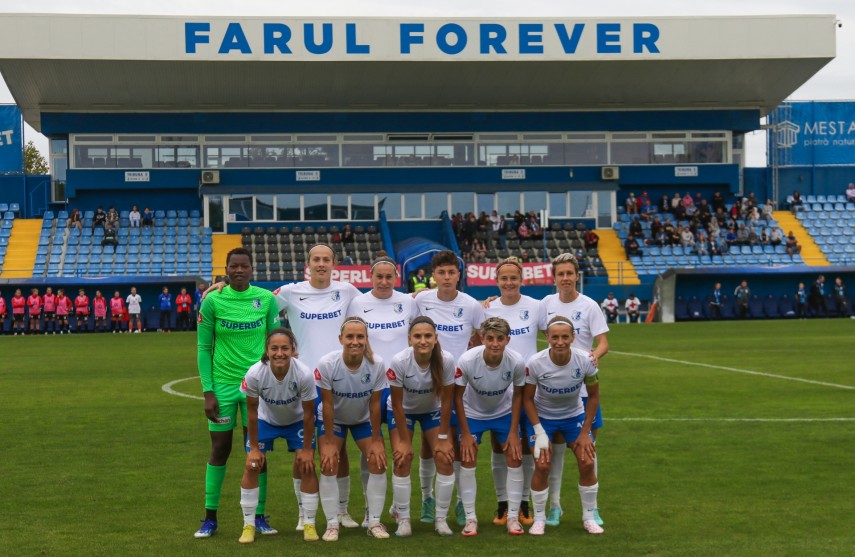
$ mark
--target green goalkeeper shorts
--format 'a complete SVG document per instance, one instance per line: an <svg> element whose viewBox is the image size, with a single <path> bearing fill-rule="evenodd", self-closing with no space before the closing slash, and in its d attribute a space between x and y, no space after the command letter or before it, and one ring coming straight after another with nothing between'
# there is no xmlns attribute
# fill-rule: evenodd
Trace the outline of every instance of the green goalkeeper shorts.
<svg viewBox="0 0 855 557"><path fill-rule="evenodd" d="M208 420L209 431L229 431L233 429L237 426L237 415L239 409L241 416L241 423L245 426L247 422L247 413L246 396L240 391L240 384L223 384L213 383L213 392L218 402L219 408L219 417L215 420Z"/></svg>

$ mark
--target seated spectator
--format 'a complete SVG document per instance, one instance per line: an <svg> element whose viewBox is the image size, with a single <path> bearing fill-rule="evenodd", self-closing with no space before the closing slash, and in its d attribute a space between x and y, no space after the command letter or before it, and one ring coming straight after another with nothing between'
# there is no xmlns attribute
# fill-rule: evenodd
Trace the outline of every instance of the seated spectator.
<svg viewBox="0 0 855 557"><path fill-rule="evenodd" d="M797 240L792 231L790 231L787 236L786 241L786 249L788 254L791 255L800 254L801 250L801 246L798 244Z"/></svg>
<svg viewBox="0 0 855 557"><path fill-rule="evenodd" d="M701 199L699 203L696 203L697 209L697 215L701 222L705 225L709 223L712 218L712 213L711 209L709 205L705 199Z"/></svg>
<svg viewBox="0 0 855 557"><path fill-rule="evenodd" d="M153 222L154 214L150 210L150 209L146 207L143 212L142 217L142 227L149 227L153 226Z"/></svg>
<svg viewBox="0 0 855 557"><path fill-rule="evenodd" d="M726 202L720 191L715 191L711 201L712 211L717 212L720 208L724 212L726 208Z"/></svg>
<svg viewBox="0 0 855 557"><path fill-rule="evenodd" d="M108 226L115 228L119 228L119 214L113 206L110 206L107 212L106 217L106 222Z"/></svg>
<svg viewBox="0 0 855 557"><path fill-rule="evenodd" d="M756 233L754 227L748 228L748 238L747 243L751 246L760 245L760 239Z"/></svg>
<svg viewBox="0 0 855 557"><path fill-rule="evenodd" d="M628 256L643 256L638 242L633 234L629 234L624 244L625 249Z"/></svg>
<svg viewBox="0 0 855 557"><path fill-rule="evenodd" d="M695 240L694 236L689 228L683 228L680 234L680 245L685 249L692 249L695 245Z"/></svg>
<svg viewBox="0 0 855 557"><path fill-rule="evenodd" d="M531 216L528 220L529 230L533 239L541 239L543 236L543 230L540 225L537 218L531 218Z"/></svg>
<svg viewBox="0 0 855 557"><path fill-rule="evenodd" d="M727 232L724 237L725 242L728 247L737 245L737 237L736 232L732 226L728 228Z"/></svg>
<svg viewBox="0 0 855 557"><path fill-rule="evenodd" d="M663 194L658 205L659 212L665 214L671 212L671 206L668 194Z"/></svg>
<svg viewBox="0 0 855 557"><path fill-rule="evenodd" d="M645 221L651 221L652 215L656 213L656 206L652 205L649 199L645 199L640 209L640 215L641 220Z"/></svg>
<svg viewBox="0 0 855 557"><path fill-rule="evenodd" d="M486 246L482 240L478 238L475 238L472 244L472 247L470 252L471 260L477 262L483 262L486 257Z"/></svg>
<svg viewBox="0 0 855 557"><path fill-rule="evenodd" d="M855 202L855 183L849 183L847 188L845 192L847 199L847 201L851 202Z"/></svg>
<svg viewBox="0 0 855 557"><path fill-rule="evenodd" d="M718 236L720 233L720 226L718 220L715 218L711 218L708 224L707 229L710 236Z"/></svg>
<svg viewBox="0 0 855 557"><path fill-rule="evenodd" d="M520 258L521 262L526 263L530 261L531 257L527 250L523 250L520 255Z"/></svg>
<svg viewBox="0 0 855 557"><path fill-rule="evenodd" d="M631 222L627 231L635 236L643 236L643 231L641 223L636 216Z"/></svg>
<svg viewBox="0 0 855 557"><path fill-rule="evenodd" d="M748 212L747 217L747 221L755 223L760 220L760 213L757 207L751 207Z"/></svg>
<svg viewBox="0 0 855 557"><path fill-rule="evenodd" d="M102 207L99 206L96 211L93 217L92 228L93 232L96 227L104 228L106 224L107 216Z"/></svg>
<svg viewBox="0 0 855 557"><path fill-rule="evenodd" d="M739 227L736 232L736 244L741 246L748 245L749 237L749 232L744 223L741 223Z"/></svg>
<svg viewBox="0 0 855 557"><path fill-rule="evenodd" d="M118 242L116 229L111 225L107 225L101 244L102 248L107 245L111 245L113 249L113 253L115 253Z"/></svg>
<svg viewBox="0 0 855 557"><path fill-rule="evenodd" d="M706 236L701 232L699 231L697 239L694 245L695 253L699 256L705 256L709 254L709 242Z"/></svg>
<svg viewBox="0 0 855 557"><path fill-rule="evenodd" d="M671 211L672 213L676 212L678 207L682 206L682 196L677 192L671 197Z"/></svg>
<svg viewBox="0 0 855 557"><path fill-rule="evenodd" d="M607 298L603 300L601 306L605 312L607 319L608 323L616 323L617 318L618 314L619 302L614 296L614 294L610 292L607 296Z"/></svg>
<svg viewBox="0 0 855 557"><path fill-rule="evenodd" d="M508 224L503 215L500 215L497 222L493 224L493 230L494 234L497 239L499 249L503 250L507 250L507 240Z"/></svg>
<svg viewBox="0 0 855 557"><path fill-rule="evenodd" d="M528 226L524 221L519 225L517 229L517 233L519 237L525 239L531 237L531 232Z"/></svg>
<svg viewBox="0 0 855 557"><path fill-rule="evenodd" d="M66 226L70 229L73 227L78 229L82 231L82 216L78 208L74 208L69 218Z"/></svg>
<svg viewBox="0 0 855 557"><path fill-rule="evenodd" d="M720 238L715 239L710 238L709 245L709 255L711 256L722 255L722 250L720 247L720 243L724 240Z"/></svg>
<svg viewBox="0 0 855 557"><path fill-rule="evenodd" d="M774 227L770 235L769 242L772 246L777 246L782 244L784 237L783 230L779 227Z"/></svg>
<svg viewBox="0 0 855 557"><path fill-rule="evenodd" d="M769 243L769 235L767 232L767 228L764 228L761 232L759 240L760 240L761 245L765 245Z"/></svg>
<svg viewBox="0 0 855 557"><path fill-rule="evenodd" d="M584 239L584 244L586 251L594 249L598 249L599 237L593 229L588 229L585 234Z"/></svg>
<svg viewBox="0 0 855 557"><path fill-rule="evenodd" d="M681 203L686 210L690 207L694 206L694 200L690 193L686 192L681 201Z"/></svg>
<svg viewBox="0 0 855 557"><path fill-rule="evenodd" d="M790 208L794 211L798 211L803 205L803 201L799 191L793 191L792 199L790 202Z"/></svg>
<svg viewBox="0 0 855 557"><path fill-rule="evenodd" d="M346 266L350 266L354 265L354 261L352 257L350 255L346 255L342 258L341 263L341 265Z"/></svg>
<svg viewBox="0 0 855 557"><path fill-rule="evenodd" d="M354 234L350 224L345 224L342 230L341 237L341 242L345 244L350 244L354 242Z"/></svg>
<svg viewBox="0 0 855 557"><path fill-rule="evenodd" d="M638 197L637 202L637 206L640 212L642 208L643 208L645 204L650 204L650 199L646 191L642 191L641 195Z"/></svg>
<svg viewBox="0 0 855 557"><path fill-rule="evenodd" d="M767 199L765 204L763 205L760 217L762 219L765 221L773 220L774 204L771 199Z"/></svg>
<svg viewBox="0 0 855 557"><path fill-rule="evenodd" d="M129 226L132 228L139 228L141 221L141 214L138 209L136 205L133 205L131 210L128 216L129 222Z"/></svg>
<svg viewBox="0 0 855 557"><path fill-rule="evenodd" d="M637 200L633 192L630 193L625 202L626 213L630 215L638 214L638 209L639 209L638 205Z"/></svg>

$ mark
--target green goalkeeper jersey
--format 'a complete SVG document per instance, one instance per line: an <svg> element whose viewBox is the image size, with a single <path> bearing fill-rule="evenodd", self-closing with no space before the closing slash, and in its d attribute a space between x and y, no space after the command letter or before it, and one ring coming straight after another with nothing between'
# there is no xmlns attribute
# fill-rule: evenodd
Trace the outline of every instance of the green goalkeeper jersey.
<svg viewBox="0 0 855 557"><path fill-rule="evenodd" d="M279 311L275 296L269 291L252 285L241 293L226 285L221 292L212 292L203 299L198 318L198 336L197 340L198 366L203 392L213 391L213 384L240 384L248 369L260 360L264 352L266 335L279 325Z"/></svg>

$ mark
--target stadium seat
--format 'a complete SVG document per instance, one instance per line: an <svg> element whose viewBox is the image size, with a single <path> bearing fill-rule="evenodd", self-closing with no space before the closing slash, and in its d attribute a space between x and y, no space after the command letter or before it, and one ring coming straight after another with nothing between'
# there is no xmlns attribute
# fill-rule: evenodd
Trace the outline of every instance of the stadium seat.
<svg viewBox="0 0 855 557"><path fill-rule="evenodd" d="M763 314L766 318L775 319L782 317L779 311L779 303L775 296L770 293L763 302Z"/></svg>
<svg viewBox="0 0 855 557"><path fill-rule="evenodd" d="M675 319L678 321L684 321L690 318L688 305L686 300L682 296L678 296L675 301Z"/></svg>

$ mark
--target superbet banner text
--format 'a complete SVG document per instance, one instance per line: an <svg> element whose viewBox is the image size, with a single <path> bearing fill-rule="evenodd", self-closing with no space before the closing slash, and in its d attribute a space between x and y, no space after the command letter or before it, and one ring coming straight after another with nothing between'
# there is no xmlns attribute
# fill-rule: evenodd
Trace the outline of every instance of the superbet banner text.
<svg viewBox="0 0 855 557"><path fill-rule="evenodd" d="M496 265L487 263L471 263L466 265L466 272L467 284L470 286L495 286L496 282ZM523 271L523 285L551 285L554 283L551 263L522 263Z"/></svg>
<svg viewBox="0 0 855 557"><path fill-rule="evenodd" d="M343 282L347 282L358 288L372 288L371 271L371 267L367 265L356 265L350 266L338 265L332 272L331 276L332 280ZM401 287L402 283L400 275L400 266L398 272L394 286ZM311 276L310 268L304 267L304 276L305 280L309 280Z"/></svg>

